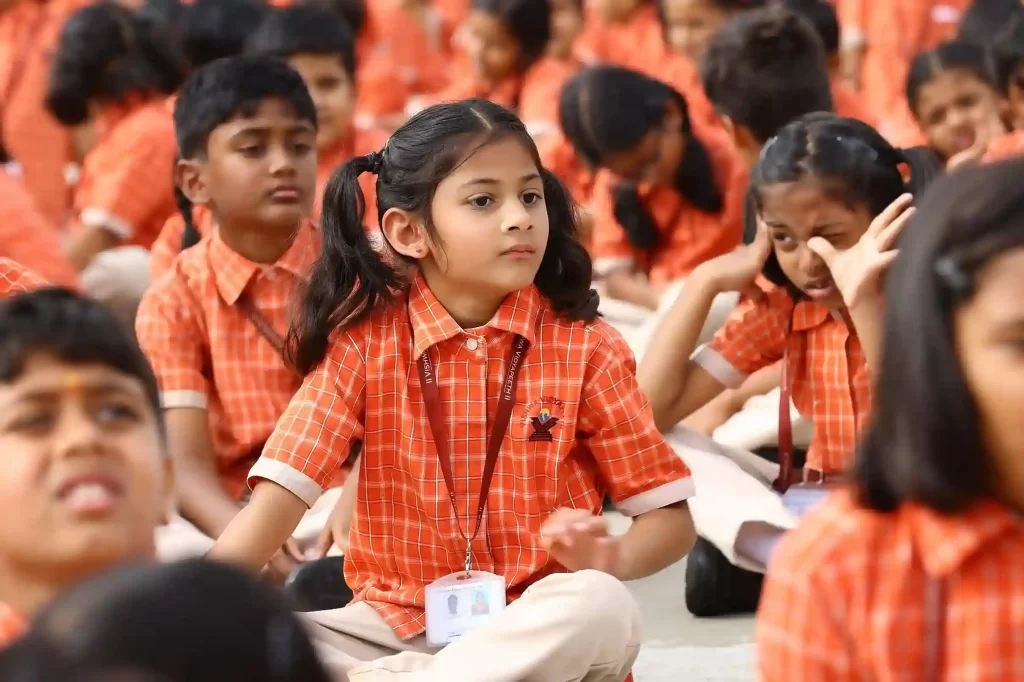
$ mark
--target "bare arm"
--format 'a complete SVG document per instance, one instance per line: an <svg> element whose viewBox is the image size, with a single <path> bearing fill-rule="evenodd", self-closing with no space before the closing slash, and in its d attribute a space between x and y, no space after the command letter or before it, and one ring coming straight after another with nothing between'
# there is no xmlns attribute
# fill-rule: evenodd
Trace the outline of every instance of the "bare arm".
<svg viewBox="0 0 1024 682"><path fill-rule="evenodd" d="M209 558L239 565L256 572L260 571L290 537L308 509L306 503L285 488L267 480L262 480L255 487L249 504L239 512L223 532L208 555Z"/></svg>
<svg viewBox="0 0 1024 682"><path fill-rule="evenodd" d="M99 253L115 247L120 243L119 239L110 231L100 226L94 225L83 225L73 231L66 247L67 256L77 272L82 272Z"/></svg>
<svg viewBox="0 0 1024 682"><path fill-rule="evenodd" d="M659 292L643 277L629 270L622 269L609 273L605 281L607 294L613 298L647 308L651 310L657 310L659 301Z"/></svg>
<svg viewBox="0 0 1024 682"><path fill-rule="evenodd" d="M683 425L705 435L710 437L717 428L742 409L745 404L753 397L766 394L781 385L782 364L779 362L760 370L749 376L738 389L727 389L705 405L699 408L682 420Z"/></svg>
<svg viewBox="0 0 1024 682"><path fill-rule="evenodd" d="M644 578L658 572L682 559L692 548L696 539L696 531L686 502L681 502L650 511L633 518L633 523L621 540L620 560L616 572L616 577L623 581Z"/></svg>

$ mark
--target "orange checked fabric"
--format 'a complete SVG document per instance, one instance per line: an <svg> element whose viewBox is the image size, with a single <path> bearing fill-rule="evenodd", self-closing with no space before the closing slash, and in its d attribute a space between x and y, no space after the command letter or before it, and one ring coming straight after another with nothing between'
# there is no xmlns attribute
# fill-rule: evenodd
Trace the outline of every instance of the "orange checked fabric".
<svg viewBox="0 0 1024 682"><path fill-rule="evenodd" d="M42 214L20 178L0 167L0 255L21 264L42 276L53 284L73 288L78 286L75 270L65 255L56 226L48 221Z"/></svg>
<svg viewBox="0 0 1024 682"><path fill-rule="evenodd" d="M164 277L147 291L140 305L136 325L139 342L156 372L164 408L206 408L209 413L212 439L221 477L228 492L238 499L246 493L246 475L301 382L236 302L244 292L282 337L287 330L295 286L304 281L309 267L319 254L319 238L310 225L302 228L290 249L275 264L267 266L252 263L230 249L216 234L183 253Z"/></svg>
<svg viewBox="0 0 1024 682"><path fill-rule="evenodd" d="M990 142L981 162L987 163L1009 159L1024 155L1024 131L1014 131L1005 135L999 137Z"/></svg>
<svg viewBox="0 0 1024 682"><path fill-rule="evenodd" d="M711 342L696 353L693 360L729 388L737 388L747 375L781 360L787 347L792 400L799 411L814 422L814 435L807 457L807 468L828 473L844 472L852 464L858 436L866 425L871 409L871 377L859 341L843 320L828 309L809 300L803 300L795 305L782 287L774 287L764 303L745 301L736 308ZM786 339L791 315L793 322L792 334Z"/></svg>
<svg viewBox="0 0 1024 682"><path fill-rule="evenodd" d="M38 275L16 262L6 258L0 257L0 298L5 298L16 294L23 293L50 286L48 282Z"/></svg>
<svg viewBox="0 0 1024 682"><path fill-rule="evenodd" d="M463 567L466 548L444 484L425 411L416 361L426 351L434 364L447 426L461 526L471 535L491 422L496 412L511 343L518 334L531 343L517 379L516 404L495 470L481 531L472 545L472 566L504 576L512 600L543 576L560 571L537 541L542 522L560 506L600 511L606 489L624 513L633 516L685 500L695 492L688 469L657 432L648 403L636 383L635 363L623 339L604 322L571 323L558 318L534 286L509 295L490 323L477 329L462 331L418 276L408 296L355 327L335 332L323 364L307 377L250 475L253 484L263 477L285 487L311 505L341 465L354 438L364 442L357 506L346 564L346 577L358 600L369 602L402 639L424 632L424 586Z"/></svg>
<svg viewBox="0 0 1024 682"><path fill-rule="evenodd" d="M0 602L0 649L11 644L22 636L25 632L27 628L27 623L24 617L8 605L4 603Z"/></svg>
<svg viewBox="0 0 1024 682"><path fill-rule="evenodd" d="M1017 682L1024 667L1024 651L1020 638L1024 628L1024 573L1019 566L1024 547L1024 518L992 502L946 517L915 504L906 504L892 514L881 514L858 507L849 491L837 494L786 535L773 557L765 581L756 624L757 658L761 682L837 682L914 680L980 682ZM940 644L939 676L929 678L928 644ZM937 585L944 594L945 611L944 624L939 610L929 606Z"/></svg>

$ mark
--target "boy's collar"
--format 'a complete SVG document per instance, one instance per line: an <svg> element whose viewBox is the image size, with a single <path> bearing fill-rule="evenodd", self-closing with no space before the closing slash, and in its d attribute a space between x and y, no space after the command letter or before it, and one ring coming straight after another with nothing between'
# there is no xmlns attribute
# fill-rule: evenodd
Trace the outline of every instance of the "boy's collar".
<svg viewBox="0 0 1024 682"><path fill-rule="evenodd" d="M230 248L221 238L219 229L213 236L210 243L210 257L216 285L221 296L228 305L234 305L254 275L261 271L277 269L282 269L301 279L306 279L309 268L319 253L318 236L312 224L306 221L298 230L292 243L282 256L271 265L251 262Z"/></svg>

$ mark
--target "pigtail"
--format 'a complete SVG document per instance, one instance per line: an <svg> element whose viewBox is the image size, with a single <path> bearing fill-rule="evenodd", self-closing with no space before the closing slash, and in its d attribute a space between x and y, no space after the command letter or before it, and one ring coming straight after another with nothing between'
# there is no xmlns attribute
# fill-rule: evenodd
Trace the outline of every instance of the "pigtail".
<svg viewBox="0 0 1024 682"><path fill-rule="evenodd" d="M610 189L613 202L613 213L616 220L623 229L630 243L636 248L642 250L650 250L656 247L660 239L660 235L657 225L640 198L636 184L626 181L619 181Z"/></svg>
<svg viewBox="0 0 1024 682"><path fill-rule="evenodd" d="M899 157L899 163L905 164L909 172L909 179L905 180L905 190L916 198L920 197L924 190L937 178L943 174L944 166L940 158L930 147L919 146L910 148L895 150Z"/></svg>
<svg viewBox="0 0 1024 682"><path fill-rule="evenodd" d="M379 171L380 154L372 154L351 159L336 170L325 187L321 220L322 252L312 270L300 304L299 313L289 331L289 350L291 363L303 374L307 374L320 364L326 353L330 336L337 327L356 325L382 303L392 301L403 280L400 271L387 263L371 242L364 227L366 201L357 179L362 173Z"/></svg>
<svg viewBox="0 0 1024 682"><path fill-rule="evenodd" d="M535 280L536 287L550 302L555 312L567 320L591 322L598 316L598 295L591 287L593 276L592 262L588 252L579 240L579 210L570 193L554 174L545 169L541 174L550 229L547 247Z"/></svg>
<svg viewBox="0 0 1024 682"><path fill-rule="evenodd" d="M706 145L688 129L684 132L687 136L685 150L676 177L676 189L696 208L704 212L712 214L720 213L723 208L723 199Z"/></svg>

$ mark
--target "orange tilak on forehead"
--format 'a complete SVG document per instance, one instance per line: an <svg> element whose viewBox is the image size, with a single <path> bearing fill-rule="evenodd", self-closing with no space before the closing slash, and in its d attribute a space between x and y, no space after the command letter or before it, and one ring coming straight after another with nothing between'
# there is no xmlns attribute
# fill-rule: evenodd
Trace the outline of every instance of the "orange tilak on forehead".
<svg viewBox="0 0 1024 682"><path fill-rule="evenodd" d="M81 374L77 372L66 372L62 378L62 386L64 390L69 391L76 392L81 390L83 385Z"/></svg>

